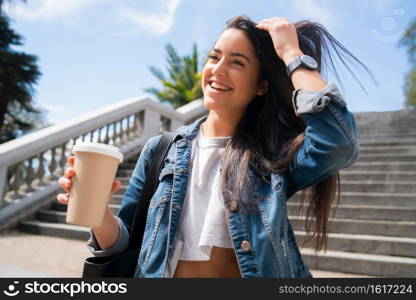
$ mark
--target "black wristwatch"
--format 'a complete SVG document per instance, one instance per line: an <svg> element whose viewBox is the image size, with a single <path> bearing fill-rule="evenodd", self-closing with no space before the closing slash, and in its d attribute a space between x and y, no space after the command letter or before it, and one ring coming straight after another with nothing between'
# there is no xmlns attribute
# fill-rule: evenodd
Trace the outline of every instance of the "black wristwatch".
<svg viewBox="0 0 416 300"><path fill-rule="evenodd" d="M317 70L318 68L318 64L314 58L310 56L306 55L301 55L287 65L286 71L289 77L290 77L292 72L296 69L301 66L311 70Z"/></svg>

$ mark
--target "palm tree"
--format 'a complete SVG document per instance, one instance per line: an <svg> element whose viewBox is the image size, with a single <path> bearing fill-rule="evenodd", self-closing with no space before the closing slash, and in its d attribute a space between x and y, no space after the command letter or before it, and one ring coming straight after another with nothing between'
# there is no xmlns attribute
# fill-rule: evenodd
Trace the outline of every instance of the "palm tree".
<svg viewBox="0 0 416 300"><path fill-rule="evenodd" d="M406 75L404 86L404 90L406 98L406 102L405 103L406 107L411 108L416 108L416 17L411 22L406 30L405 34L403 36L399 41L398 45L401 47L406 47L411 68L409 72Z"/></svg>
<svg viewBox="0 0 416 300"><path fill-rule="evenodd" d="M0 143L7 141L38 127L40 119L35 117L35 115L41 115L42 111L36 108L33 99L34 90L33 86L41 75L37 65L37 57L21 52L15 51L11 46L18 46L22 45L21 36L19 35L10 28L8 18L4 15L0 13Z"/></svg>
<svg viewBox="0 0 416 300"><path fill-rule="evenodd" d="M201 78L201 73L199 72L198 59L198 53L196 44L194 42L192 54L189 56L179 57L179 56L174 48L171 44L167 44L166 48L168 65L167 70L169 74L169 79L166 78L162 71L154 67L149 68L152 74L156 76L163 85L163 89L151 88L144 89L144 91L154 95L160 101L172 104L174 108L176 108L202 97Z"/></svg>

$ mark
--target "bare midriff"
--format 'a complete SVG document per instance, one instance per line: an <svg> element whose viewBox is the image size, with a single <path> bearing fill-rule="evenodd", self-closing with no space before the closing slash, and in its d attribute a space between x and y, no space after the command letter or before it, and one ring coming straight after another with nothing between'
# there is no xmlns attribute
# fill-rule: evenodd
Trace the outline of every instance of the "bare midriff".
<svg viewBox="0 0 416 300"><path fill-rule="evenodd" d="M211 257L209 261L191 261L179 260L174 276L176 278L232 278L241 277L241 275L238 264L235 254L234 249L219 247L212 247Z"/></svg>

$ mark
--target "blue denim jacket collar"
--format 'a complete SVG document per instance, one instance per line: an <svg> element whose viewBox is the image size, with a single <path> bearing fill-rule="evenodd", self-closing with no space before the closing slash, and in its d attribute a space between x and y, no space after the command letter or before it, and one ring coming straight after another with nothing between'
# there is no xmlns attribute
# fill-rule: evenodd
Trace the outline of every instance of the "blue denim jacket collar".
<svg viewBox="0 0 416 300"><path fill-rule="evenodd" d="M197 136L199 128L202 122L204 122L207 118L207 116L203 116L192 123L188 125L184 126L181 127L175 130L176 137L177 139L182 138L188 141L188 142L193 140Z"/></svg>

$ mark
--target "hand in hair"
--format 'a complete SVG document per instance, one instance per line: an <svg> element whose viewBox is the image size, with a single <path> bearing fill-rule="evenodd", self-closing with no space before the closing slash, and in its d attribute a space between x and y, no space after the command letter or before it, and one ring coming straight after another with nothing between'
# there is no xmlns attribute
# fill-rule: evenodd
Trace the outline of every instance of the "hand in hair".
<svg viewBox="0 0 416 300"><path fill-rule="evenodd" d="M267 19L261 20L256 26L257 28L268 31L272 39L274 47L278 56L287 64L291 62L295 58L303 54L300 49L299 44L298 37L295 25L291 23L287 18L281 17L274 17Z"/></svg>

